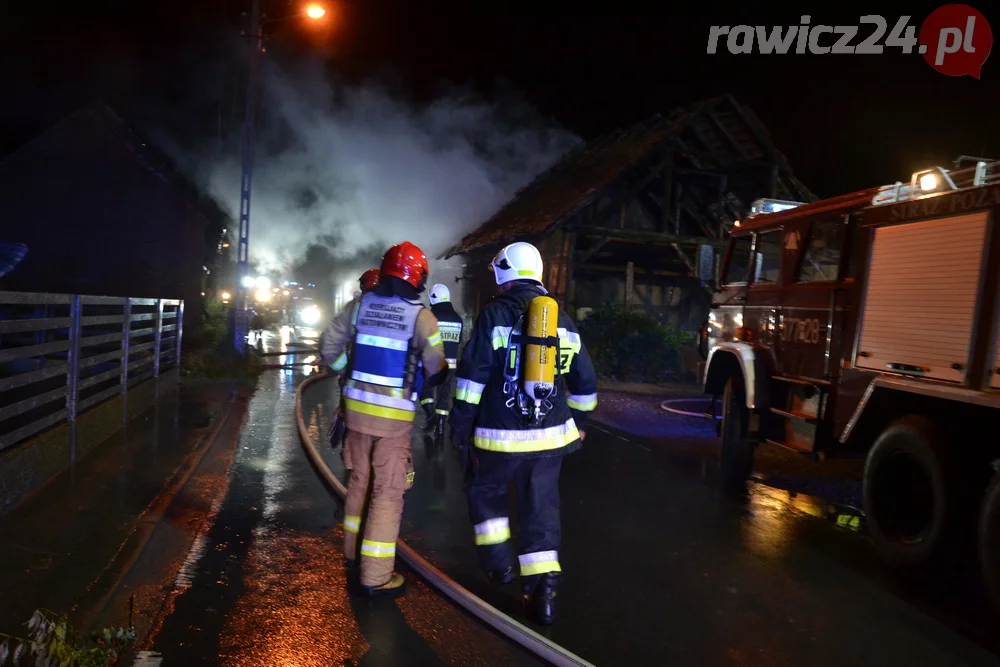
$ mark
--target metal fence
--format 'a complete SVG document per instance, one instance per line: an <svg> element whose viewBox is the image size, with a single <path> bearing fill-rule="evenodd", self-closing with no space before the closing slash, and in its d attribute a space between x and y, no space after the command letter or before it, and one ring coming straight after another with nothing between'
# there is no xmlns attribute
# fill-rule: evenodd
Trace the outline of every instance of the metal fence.
<svg viewBox="0 0 1000 667"><path fill-rule="evenodd" d="M11 292L0 292L0 451L64 421L70 422L74 437L77 415L126 391L145 380L158 377L166 370L180 365L184 303L180 300ZM123 401L123 420L128 413Z"/></svg>

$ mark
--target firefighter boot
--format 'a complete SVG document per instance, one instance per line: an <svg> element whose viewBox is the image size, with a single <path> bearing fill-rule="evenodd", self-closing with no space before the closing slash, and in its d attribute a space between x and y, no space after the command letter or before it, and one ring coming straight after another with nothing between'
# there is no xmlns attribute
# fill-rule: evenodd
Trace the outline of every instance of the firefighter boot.
<svg viewBox="0 0 1000 667"><path fill-rule="evenodd" d="M495 585L504 585L512 583L515 578L512 567L509 566L502 570L494 570L487 573L487 577L490 582Z"/></svg>
<svg viewBox="0 0 1000 667"><path fill-rule="evenodd" d="M405 592L405 578L400 574L393 572L388 581L382 585L376 586L361 586L368 597L393 597L401 595Z"/></svg>
<svg viewBox="0 0 1000 667"><path fill-rule="evenodd" d="M532 592L524 594L525 612L529 619L541 625L552 625L555 615L555 602L560 574L552 572L541 575Z"/></svg>
<svg viewBox="0 0 1000 667"><path fill-rule="evenodd" d="M436 423L435 434L437 438L443 438L445 433L445 429L447 416L446 414L436 414Z"/></svg>

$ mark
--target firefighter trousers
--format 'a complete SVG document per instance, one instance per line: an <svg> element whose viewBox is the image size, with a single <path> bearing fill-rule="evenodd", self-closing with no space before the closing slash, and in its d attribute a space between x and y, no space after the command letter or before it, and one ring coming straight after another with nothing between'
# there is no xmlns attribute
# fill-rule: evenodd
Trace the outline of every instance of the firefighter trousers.
<svg viewBox="0 0 1000 667"><path fill-rule="evenodd" d="M412 427L402 434L389 437L372 436L347 429L344 444L344 461L349 473L344 522L344 555L354 561L360 552L361 585L376 586L384 584L390 579L394 568L396 546L404 503L404 494L412 487L414 479L410 440ZM365 502L370 487L371 498L366 509Z"/></svg>
<svg viewBox="0 0 1000 667"><path fill-rule="evenodd" d="M515 566L508 509L508 488L513 481L517 491L518 540L517 563L525 593L532 593L540 575L551 572L561 572L558 556L561 543L560 507L558 483L563 457L527 458L475 450L480 464L465 486L480 564L485 572L500 572Z"/></svg>
<svg viewBox="0 0 1000 667"><path fill-rule="evenodd" d="M455 385L455 379L452 372L449 377L441 384L434 387L425 387L421 392L419 397L420 403L426 414L429 420L435 415L440 419L447 419L451 409L452 405L453 390Z"/></svg>

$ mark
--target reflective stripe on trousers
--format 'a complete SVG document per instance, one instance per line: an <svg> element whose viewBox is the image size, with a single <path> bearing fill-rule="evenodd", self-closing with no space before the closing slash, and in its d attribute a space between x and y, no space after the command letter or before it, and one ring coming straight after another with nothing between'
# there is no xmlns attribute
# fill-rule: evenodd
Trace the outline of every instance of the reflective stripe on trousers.
<svg viewBox="0 0 1000 667"><path fill-rule="evenodd" d="M558 486L562 457L529 458L508 456L485 451L480 457L479 465L466 487L470 516L473 523L477 555L483 570L487 572L501 572L508 568L519 568L524 586L530 591L541 574L560 571L557 553L561 545L561 534ZM513 480L517 490L517 544L521 557L514 559L508 513L508 488Z"/></svg>
<svg viewBox="0 0 1000 667"><path fill-rule="evenodd" d="M578 440L580 436L574 420L570 418L564 424L540 429L528 429L514 430L475 428L473 442L477 448L494 452L521 453L547 451L564 447Z"/></svg>
<svg viewBox="0 0 1000 667"><path fill-rule="evenodd" d="M344 555L352 560L360 557L362 586L377 586L387 582L393 572L395 551L406 491L412 486L414 478L410 448L411 429L407 428L401 435L390 437L378 437L347 430L344 442L344 463L349 472L344 524ZM360 526L361 516L365 514L365 502L370 488L371 494L364 525Z"/></svg>
<svg viewBox="0 0 1000 667"><path fill-rule="evenodd" d="M474 526L475 540L477 546L498 544L510 539L511 535L509 524L509 520L506 516L501 518L489 519Z"/></svg>
<svg viewBox="0 0 1000 667"><path fill-rule="evenodd" d="M520 566L520 571L522 576L527 576L538 575L553 572L561 572L561 568L558 560L558 552L553 550L523 554L518 557Z"/></svg>

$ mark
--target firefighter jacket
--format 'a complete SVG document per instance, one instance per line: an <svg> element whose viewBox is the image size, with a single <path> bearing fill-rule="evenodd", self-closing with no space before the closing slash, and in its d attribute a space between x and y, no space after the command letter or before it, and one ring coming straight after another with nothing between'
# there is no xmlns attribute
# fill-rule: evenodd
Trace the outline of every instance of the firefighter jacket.
<svg viewBox="0 0 1000 667"><path fill-rule="evenodd" d="M451 415L453 445L462 448L469 442L477 449L522 456L544 457L568 454L580 448L580 428L584 428L588 416L597 407L597 378L592 362L570 317L560 310L558 322L559 363L556 381L557 393L552 399L552 408L537 426L529 423L515 407L509 407L504 373L511 334L533 298L546 294L543 287L535 283L524 282L495 297L480 314L458 364L455 403Z"/></svg>
<svg viewBox="0 0 1000 667"><path fill-rule="evenodd" d="M432 313L417 301L417 292L404 283L390 279L348 305L323 334L321 353L324 361L334 370L345 374L343 397L345 420L348 429L374 436L390 437L410 429L415 415L415 403L417 396L416 374L422 371L428 384L437 385L448 375L438 324Z"/></svg>
<svg viewBox="0 0 1000 667"><path fill-rule="evenodd" d="M463 321L450 301L431 305L431 310L437 319L443 344L445 356L450 369L456 369L462 335Z"/></svg>

